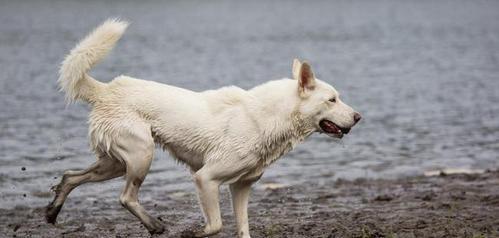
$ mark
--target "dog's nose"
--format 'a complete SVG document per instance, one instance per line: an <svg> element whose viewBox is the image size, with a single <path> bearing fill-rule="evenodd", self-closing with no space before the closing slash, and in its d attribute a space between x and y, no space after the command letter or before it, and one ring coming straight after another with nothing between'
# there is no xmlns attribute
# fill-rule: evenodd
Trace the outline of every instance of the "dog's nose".
<svg viewBox="0 0 499 238"><path fill-rule="evenodd" d="M362 119L360 118L362 118L360 113L356 112L354 114L354 122L356 123Z"/></svg>

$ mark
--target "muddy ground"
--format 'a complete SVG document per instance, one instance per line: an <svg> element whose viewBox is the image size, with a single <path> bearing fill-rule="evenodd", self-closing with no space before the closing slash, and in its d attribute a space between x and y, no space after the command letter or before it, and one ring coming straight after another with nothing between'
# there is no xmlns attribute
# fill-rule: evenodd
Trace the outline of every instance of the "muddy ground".
<svg viewBox="0 0 499 238"><path fill-rule="evenodd" d="M250 225L252 237L499 237L499 171L489 171L481 174L460 174L425 177L421 176L396 180L372 180L358 179L353 181L339 180L324 181L319 184L312 181L300 185L289 187L256 185L250 203ZM90 202L79 196L73 196L68 201L62 211L56 226L46 224L43 219L43 208L17 207L13 209L1 209L0 234L10 237L147 237L150 236L136 218L120 207L117 201L107 200ZM163 221L167 228L167 233L156 237L180 237L203 222L194 192L180 192L156 197L156 201L150 200L143 201L146 209ZM214 237L234 237L235 233L234 219L231 211L228 191L224 188L222 192L222 209L224 224L224 232ZM158 195L167 193L156 187L153 192Z"/></svg>

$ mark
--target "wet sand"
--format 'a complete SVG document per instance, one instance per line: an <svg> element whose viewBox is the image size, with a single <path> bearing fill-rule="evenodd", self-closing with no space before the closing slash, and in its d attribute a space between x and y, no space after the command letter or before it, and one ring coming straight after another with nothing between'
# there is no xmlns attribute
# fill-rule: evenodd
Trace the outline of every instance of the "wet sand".
<svg viewBox="0 0 499 238"><path fill-rule="evenodd" d="M427 177L421 176L395 180L385 180L381 179L333 180L324 179L319 183L312 181L288 187L264 181L256 185L250 203L250 226L252 237L495 237L499 237L499 171L488 171L481 174L464 174L442 175ZM14 209L1 209L0 233L7 236L28 237L146 237L150 236L142 225L115 201L89 201L80 196L73 196L67 202L60 215L57 226L49 225L43 221L43 208L34 208L19 206ZM159 187L147 192L154 192L154 200L143 201L146 209L163 221L168 232L154 237L187 237L191 230L203 223L194 191L170 193ZM222 189L222 213L225 229L214 237L235 237L235 226L227 189Z"/></svg>

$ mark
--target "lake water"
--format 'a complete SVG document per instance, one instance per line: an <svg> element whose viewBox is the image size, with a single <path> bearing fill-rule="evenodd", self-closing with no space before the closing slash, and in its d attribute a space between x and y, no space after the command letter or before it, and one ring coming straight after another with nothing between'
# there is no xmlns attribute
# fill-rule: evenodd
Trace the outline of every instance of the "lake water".
<svg viewBox="0 0 499 238"><path fill-rule="evenodd" d="M88 146L86 120L90 109L84 104L65 106L63 93L58 92L56 83L58 66L70 49L93 28L109 17L120 17L133 23L112 54L92 71L92 75L103 82L121 74L162 82L198 91L229 85L236 85L247 89L269 80L290 77L292 59L296 57L310 62L319 78L334 85L342 95L343 100L363 114L363 120L340 142L316 134L268 169L262 180L269 182L292 184L310 180L368 177L394 178L421 174L425 171L445 168L496 169L499 164L499 1L444 1L397 0L389 1L75 1L1 1L0 6L0 208L45 205L50 199L47 193L51 185L57 183L64 170L85 168L95 160ZM175 162L165 153L158 150L152 169L143 186L151 188L158 186L173 192L192 188L188 170ZM124 182L118 179L111 182L80 187L72 196L84 195L89 199L117 199Z"/></svg>

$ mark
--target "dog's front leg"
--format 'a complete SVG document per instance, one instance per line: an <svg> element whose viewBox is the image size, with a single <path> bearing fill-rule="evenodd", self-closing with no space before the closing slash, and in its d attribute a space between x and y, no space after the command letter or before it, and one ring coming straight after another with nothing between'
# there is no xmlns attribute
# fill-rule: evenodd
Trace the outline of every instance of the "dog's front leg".
<svg viewBox="0 0 499 238"><path fill-rule="evenodd" d="M213 235L219 232L222 227L222 223L219 205L219 187L222 182L213 179L208 169L202 169L194 174L194 178L196 186L200 204L204 215L206 224L204 230L195 233L194 236L197 237L204 237Z"/></svg>
<svg viewBox="0 0 499 238"><path fill-rule="evenodd" d="M248 203L251 187L254 181L238 181L230 185L230 189L232 198L232 204L236 220L238 237L243 238L250 238L249 231L248 214L247 209Z"/></svg>

